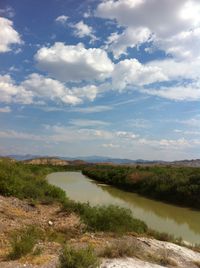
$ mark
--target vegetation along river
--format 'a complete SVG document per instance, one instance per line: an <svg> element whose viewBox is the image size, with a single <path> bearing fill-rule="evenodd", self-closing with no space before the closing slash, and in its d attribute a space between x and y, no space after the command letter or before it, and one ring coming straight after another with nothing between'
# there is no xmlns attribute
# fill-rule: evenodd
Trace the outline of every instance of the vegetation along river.
<svg viewBox="0 0 200 268"><path fill-rule="evenodd" d="M131 209L133 216L144 221L149 227L160 232L166 232L172 234L177 237L181 237L185 240L194 243L200 243L200 212L190 209L168 204L161 202L152 200L138 195L138 194L126 192L113 187L95 182L85 176L80 172L58 172L48 175L47 179L50 183L59 187L66 191L68 197L73 200L83 202L88 202L92 205L104 205L113 204Z"/></svg>

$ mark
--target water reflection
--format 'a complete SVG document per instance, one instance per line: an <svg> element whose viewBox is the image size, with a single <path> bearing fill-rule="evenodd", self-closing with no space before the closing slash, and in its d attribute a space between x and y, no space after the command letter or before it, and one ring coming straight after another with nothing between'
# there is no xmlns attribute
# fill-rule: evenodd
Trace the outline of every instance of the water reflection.
<svg viewBox="0 0 200 268"><path fill-rule="evenodd" d="M195 243L200 243L200 212L168 204L142 197L134 193L130 193L114 188L114 187L98 184L84 176L79 172L59 172L50 174L48 177L49 182L60 187L65 190L69 198L77 201L84 202L89 201L92 205L103 204L114 204L131 209L135 217L145 221L148 225L150 227L156 230L170 233L176 236L180 236L185 240Z"/></svg>
<svg viewBox="0 0 200 268"><path fill-rule="evenodd" d="M122 191L118 189L111 187L110 186L106 187L99 185L97 186L100 187L105 191L112 195L113 197L118 198L128 203L130 207L134 207L132 208L138 207L142 208L145 212L150 212L166 220L170 219L174 220L177 224L188 224L191 229L195 231L196 231L197 235L200 231L200 212L186 208L176 206L169 204L164 203L159 201L155 201L147 198L142 197L136 194Z"/></svg>

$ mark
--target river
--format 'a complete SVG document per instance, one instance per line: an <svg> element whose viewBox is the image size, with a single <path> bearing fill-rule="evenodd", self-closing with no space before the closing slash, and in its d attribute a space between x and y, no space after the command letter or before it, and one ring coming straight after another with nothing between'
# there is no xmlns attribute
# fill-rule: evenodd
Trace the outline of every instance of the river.
<svg viewBox="0 0 200 268"><path fill-rule="evenodd" d="M146 198L134 193L126 192L110 186L98 183L86 177L80 172L58 172L47 175L47 178L50 183L59 187L66 191L68 197L73 200L83 202L88 202L92 205L105 205L112 204L117 205L131 209L133 216L144 221L149 227L160 232L166 232L174 235L177 237L181 237L185 240L194 243L200 243L200 212L195 210L190 209L164 203Z"/></svg>

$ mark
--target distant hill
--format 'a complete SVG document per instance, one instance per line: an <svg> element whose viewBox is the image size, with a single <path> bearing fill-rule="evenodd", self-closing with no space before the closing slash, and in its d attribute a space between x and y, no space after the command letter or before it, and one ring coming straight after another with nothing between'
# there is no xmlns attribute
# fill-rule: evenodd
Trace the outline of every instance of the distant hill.
<svg viewBox="0 0 200 268"><path fill-rule="evenodd" d="M7 157L20 161L37 159L40 158L55 158L70 161L78 161L76 160L92 163L105 163L124 164L133 164L152 163L160 163L165 161L152 161L140 159L136 160L119 158L114 158L102 156L82 156L72 157L48 156L34 155L28 154L26 155L8 155Z"/></svg>
<svg viewBox="0 0 200 268"><path fill-rule="evenodd" d="M196 167L200 167L200 159L193 159L191 160L186 160L176 161L172 162L172 165L181 166Z"/></svg>
<svg viewBox="0 0 200 268"><path fill-rule="evenodd" d="M33 163L35 158L37 163L37 159L52 159L51 161L56 158L58 162L59 161L64 160L66 165L69 164L75 164L79 165L89 163L95 163L93 164L99 163L104 164L102 163L109 164L125 164L132 165L136 164L143 165L164 165L183 166L196 167L200 167L200 159L185 160L175 161L168 161L154 160L152 161L140 159L134 160L130 159L118 158L114 158L102 156L86 156L70 157L48 156L34 155L29 154L25 155L10 155L6 156L6 157L20 161L31 160ZM42 161L45 162L45 160Z"/></svg>
<svg viewBox="0 0 200 268"><path fill-rule="evenodd" d="M88 164L84 161L80 160L65 160L60 158L54 157L38 157L40 158L36 158L24 160L22 161L26 164L31 164L48 165L60 166L73 165L81 165Z"/></svg>
<svg viewBox="0 0 200 268"><path fill-rule="evenodd" d="M27 159L29 160L23 160L23 162L27 164L46 165L65 166L70 164L69 163L67 160L63 160L58 158L50 157L41 157L43 158L39 157L41 158Z"/></svg>
<svg viewBox="0 0 200 268"><path fill-rule="evenodd" d="M83 157L79 156L77 158L83 160L90 163L105 163L122 164L134 164L151 163L162 162L160 161L151 161L139 159L137 160L127 159L119 158L115 158L100 156L89 156ZM67 157L63 159L69 159ZM73 158L73 159L77 159L75 158Z"/></svg>

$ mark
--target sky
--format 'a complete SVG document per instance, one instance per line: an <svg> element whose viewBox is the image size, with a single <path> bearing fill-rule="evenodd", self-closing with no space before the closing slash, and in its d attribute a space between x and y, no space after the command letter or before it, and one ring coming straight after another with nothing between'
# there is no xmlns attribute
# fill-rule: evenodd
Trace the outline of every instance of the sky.
<svg viewBox="0 0 200 268"><path fill-rule="evenodd" d="M200 0L194 0L42 0L0 0L0 155L17 154L26 154L76 157L94 155L122 158L156 160L175 160L200 158Z"/></svg>

